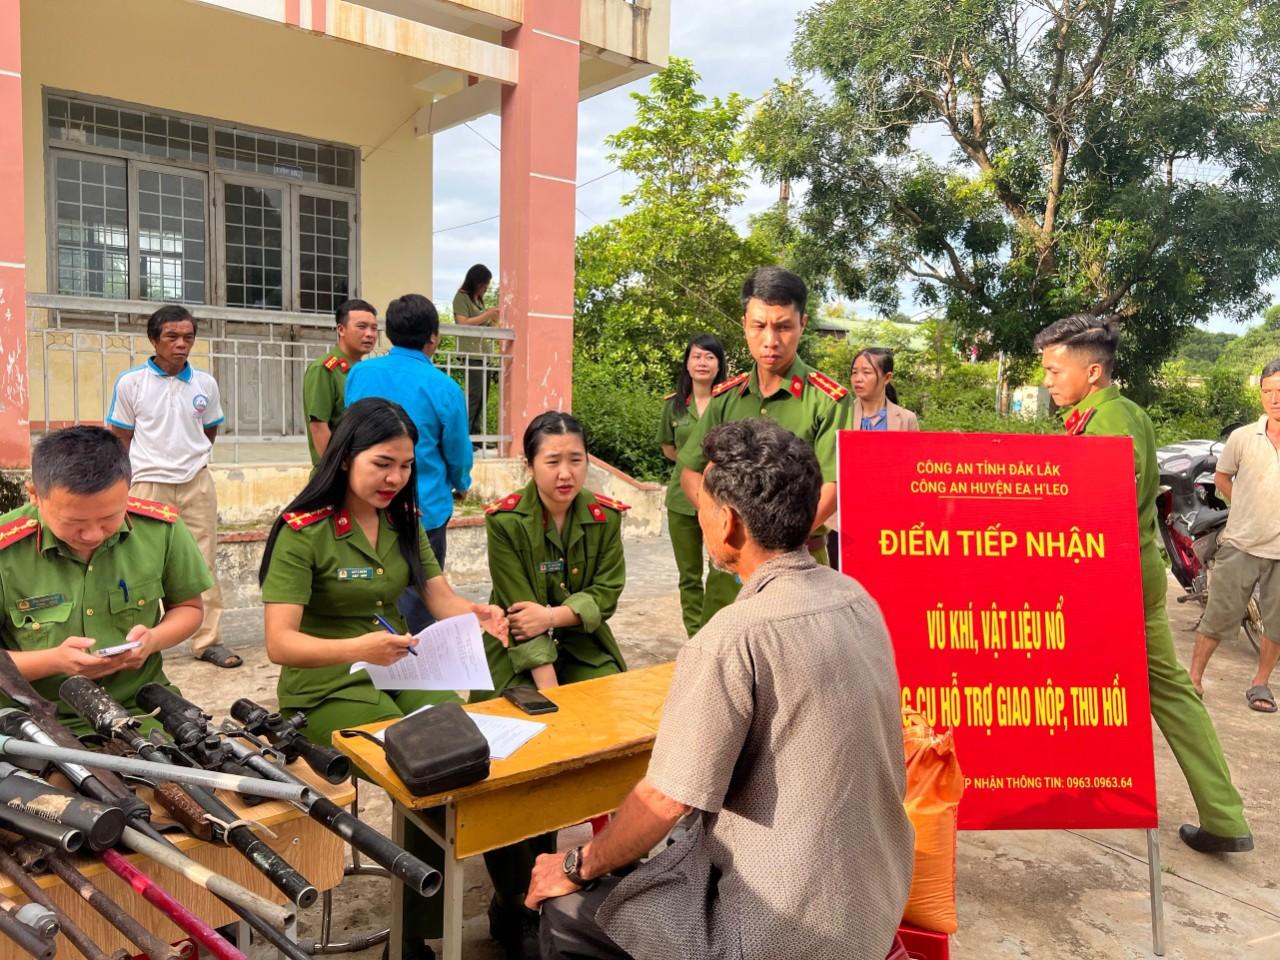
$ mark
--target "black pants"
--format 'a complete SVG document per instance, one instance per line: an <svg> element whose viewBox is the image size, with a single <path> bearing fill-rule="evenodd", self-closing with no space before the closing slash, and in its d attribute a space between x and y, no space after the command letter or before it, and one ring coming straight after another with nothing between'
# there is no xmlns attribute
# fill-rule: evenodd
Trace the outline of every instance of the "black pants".
<svg viewBox="0 0 1280 960"><path fill-rule="evenodd" d="M630 960L630 956L613 942L596 923L595 914L620 880L616 877L604 877L592 889L543 901L540 928L540 951L542 960Z"/></svg>
<svg viewBox="0 0 1280 960"><path fill-rule="evenodd" d="M434 623L436 619L431 616L418 592L411 586L400 595L397 601L397 608L406 621L410 634L415 634ZM446 537L447 524L427 531L426 535L438 562L442 570L444 570L447 544Z"/></svg>

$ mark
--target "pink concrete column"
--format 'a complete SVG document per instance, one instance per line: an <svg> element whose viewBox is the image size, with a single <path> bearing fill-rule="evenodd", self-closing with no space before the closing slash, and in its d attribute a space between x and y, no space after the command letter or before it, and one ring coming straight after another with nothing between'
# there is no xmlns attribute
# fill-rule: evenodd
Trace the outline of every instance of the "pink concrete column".
<svg viewBox="0 0 1280 960"><path fill-rule="evenodd" d="M20 0L0 0L0 468L27 468L30 462L29 408L25 300L25 260L22 111Z"/></svg>
<svg viewBox="0 0 1280 960"><path fill-rule="evenodd" d="M513 435L512 451L518 451L523 431L531 419L548 409L571 409L574 276L577 111L579 82L579 4L578 0L533 0L524 4L524 24L504 34L503 44L519 52L518 83L503 89L501 123L500 280L504 324L516 331L512 361L505 375L504 431Z"/></svg>

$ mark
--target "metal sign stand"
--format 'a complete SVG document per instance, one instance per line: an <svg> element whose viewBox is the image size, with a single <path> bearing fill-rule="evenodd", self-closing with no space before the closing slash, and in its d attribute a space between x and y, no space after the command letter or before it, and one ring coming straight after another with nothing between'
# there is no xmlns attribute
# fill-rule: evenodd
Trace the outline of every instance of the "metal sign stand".
<svg viewBox="0 0 1280 960"><path fill-rule="evenodd" d="M1161 957L1165 955L1164 919L1163 902L1162 877L1158 831L1154 829L1146 829L1146 833L1149 868L1149 878L1153 947L1154 956Z"/></svg>

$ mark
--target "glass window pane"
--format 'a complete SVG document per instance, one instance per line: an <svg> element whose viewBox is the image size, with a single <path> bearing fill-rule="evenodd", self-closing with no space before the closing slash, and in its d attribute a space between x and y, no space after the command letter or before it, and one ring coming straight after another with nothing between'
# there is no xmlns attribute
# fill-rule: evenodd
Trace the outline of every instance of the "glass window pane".
<svg viewBox="0 0 1280 960"><path fill-rule="evenodd" d="M114 149L172 160L206 162L208 153L208 125L200 121L192 121L140 107L118 107L73 97L50 96L48 100L46 125L50 142L70 142Z"/></svg>
<svg viewBox="0 0 1280 960"><path fill-rule="evenodd" d="M302 311L325 313L334 311L347 296L349 285L349 241L346 237L350 206L348 201L302 194L299 198L299 240L300 288L312 295L301 298Z"/></svg>
<svg viewBox="0 0 1280 960"><path fill-rule="evenodd" d="M122 193L103 188L117 173L123 178L123 162L57 155L54 165L58 198L56 206L56 251L58 266L57 293L96 297L128 298L128 216Z"/></svg>
<svg viewBox="0 0 1280 960"><path fill-rule="evenodd" d="M141 170L138 177L139 187L138 243L139 253L139 294L142 299L206 303L204 279L204 239L207 228L207 206L204 200L205 181L203 177Z"/></svg>
<svg viewBox="0 0 1280 960"><path fill-rule="evenodd" d="M283 308L282 238L280 232L264 229L263 222L280 221L283 202L283 190L242 185L226 184L224 191L224 206L227 223L223 257L226 271L227 305L279 310Z"/></svg>
<svg viewBox="0 0 1280 960"><path fill-rule="evenodd" d="M353 186L356 155L354 150L248 131L220 128L214 133L217 144L216 161L220 168L250 171L269 176L337 186Z"/></svg>

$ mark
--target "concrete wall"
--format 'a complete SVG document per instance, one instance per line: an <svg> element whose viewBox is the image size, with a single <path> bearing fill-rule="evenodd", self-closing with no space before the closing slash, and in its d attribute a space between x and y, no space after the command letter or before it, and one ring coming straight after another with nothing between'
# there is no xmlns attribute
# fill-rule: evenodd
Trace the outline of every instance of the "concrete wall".
<svg viewBox="0 0 1280 960"><path fill-rule="evenodd" d="M115 99L355 146L360 149L360 295L380 305L409 289L431 289L432 169L431 138L415 138L410 119L430 97L412 87L430 68L425 64L197 4L172 0L23 0L21 8L27 283L30 291L47 291L43 87Z"/></svg>

